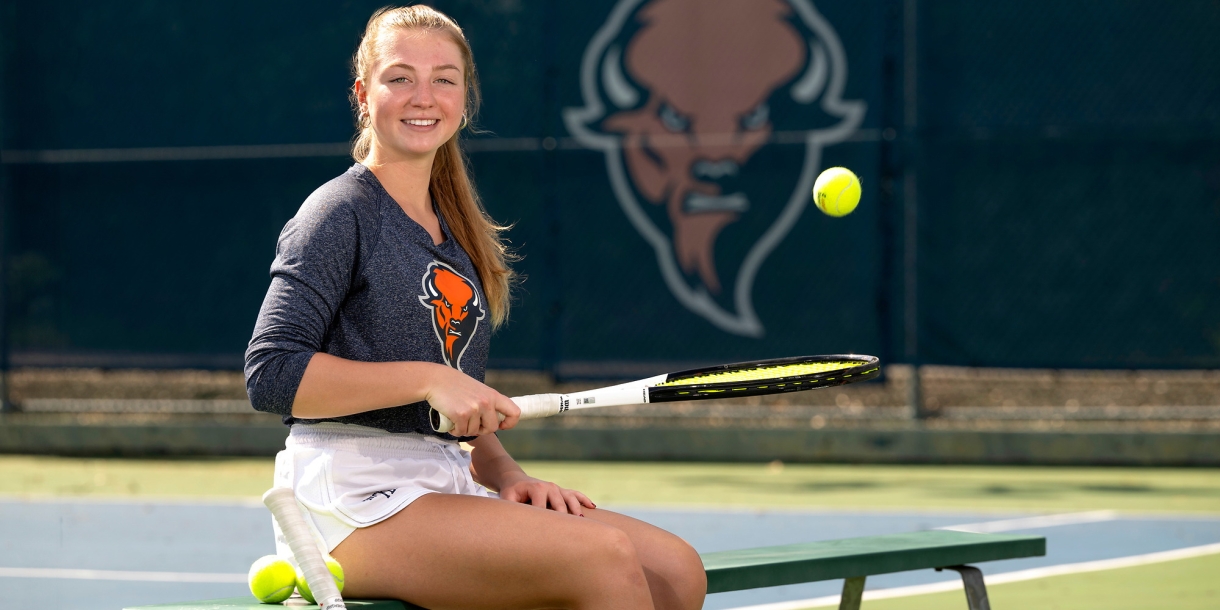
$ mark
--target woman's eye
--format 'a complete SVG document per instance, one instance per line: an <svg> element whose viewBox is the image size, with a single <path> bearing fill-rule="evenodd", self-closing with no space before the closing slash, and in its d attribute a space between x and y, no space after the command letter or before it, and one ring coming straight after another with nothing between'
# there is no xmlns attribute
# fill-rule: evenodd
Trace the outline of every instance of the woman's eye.
<svg viewBox="0 0 1220 610"><path fill-rule="evenodd" d="M407 82L407 78L405 77L396 77L398 78L391 79L390 82L398 83Z"/></svg>

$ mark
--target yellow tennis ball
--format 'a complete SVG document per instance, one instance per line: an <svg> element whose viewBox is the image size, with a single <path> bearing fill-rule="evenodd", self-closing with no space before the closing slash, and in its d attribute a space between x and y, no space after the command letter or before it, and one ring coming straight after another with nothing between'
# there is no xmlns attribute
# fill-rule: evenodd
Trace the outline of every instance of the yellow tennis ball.
<svg viewBox="0 0 1220 610"><path fill-rule="evenodd" d="M848 169L841 167L834 167L825 170L817 177L813 190L813 198L818 208L827 215L834 217L841 217L850 213L856 208L861 196L861 184L856 175Z"/></svg>
<svg viewBox="0 0 1220 610"><path fill-rule="evenodd" d="M275 555L267 555L255 561L248 572L248 582L251 593L263 603L278 603L284 601L292 595L296 582L296 575L294 567L290 562Z"/></svg>
<svg viewBox="0 0 1220 610"><path fill-rule="evenodd" d="M336 585L341 593L344 586L344 573L340 563L328 554L325 558L325 562L334 579ZM295 584L302 597L310 603L317 603L312 593L301 569L297 566L295 574Z"/></svg>

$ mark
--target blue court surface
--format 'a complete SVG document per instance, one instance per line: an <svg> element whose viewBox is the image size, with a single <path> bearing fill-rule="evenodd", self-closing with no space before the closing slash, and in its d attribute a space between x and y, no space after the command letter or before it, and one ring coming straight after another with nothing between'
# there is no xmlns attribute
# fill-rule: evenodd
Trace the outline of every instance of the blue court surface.
<svg viewBox="0 0 1220 610"><path fill-rule="evenodd" d="M259 503L177 503L161 501L35 500L0 499L0 585L8 591L7 607L74 610L116 610L126 606L246 595L245 572L254 558L274 552L269 514ZM1220 516L1125 515L1102 511L1062 516L951 512L880 512L633 508L617 507L621 511L677 533L703 552L959 526L974 531L1000 531L1044 535L1049 540L1047 557L979 564L986 575L1032 568L1132 556L1220 542ZM838 594L841 582L833 581L710 595L705 608L722 609ZM869 578L868 590L953 580L957 575L929 570Z"/></svg>

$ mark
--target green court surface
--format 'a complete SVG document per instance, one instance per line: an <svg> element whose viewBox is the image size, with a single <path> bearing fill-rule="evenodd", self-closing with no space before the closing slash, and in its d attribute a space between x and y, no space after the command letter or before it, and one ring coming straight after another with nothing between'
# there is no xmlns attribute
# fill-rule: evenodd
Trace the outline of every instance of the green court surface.
<svg viewBox="0 0 1220 610"><path fill-rule="evenodd" d="M1051 577L1028 581L988 586L991 607L998 609L1037 608L1047 610L1147 610L1159 608L1173 608L1177 610L1210 610L1220 606L1220 554L1203 557L1121 569ZM964 592L951 592L863 602L861 610L927 610L966 607Z"/></svg>
<svg viewBox="0 0 1220 610"><path fill-rule="evenodd" d="M531 473L581 490L609 504L700 504L748 506L895 509L925 508L930 509L1064 511L1106 509L1133 511L1220 512L1220 469L1055 468L1051 467L826 465L558 463L529 464Z"/></svg>
<svg viewBox="0 0 1220 610"><path fill-rule="evenodd" d="M1163 469L1031 467L637 463L613 462L531 462L523 464L529 474L583 491L599 503L614 505L696 505L756 507L902 509L959 509L977 511L1068 511L1104 509L1138 512L1220 512L1220 469ZM270 485L273 459L88 459L0 455L0 496L71 496L257 498Z"/></svg>

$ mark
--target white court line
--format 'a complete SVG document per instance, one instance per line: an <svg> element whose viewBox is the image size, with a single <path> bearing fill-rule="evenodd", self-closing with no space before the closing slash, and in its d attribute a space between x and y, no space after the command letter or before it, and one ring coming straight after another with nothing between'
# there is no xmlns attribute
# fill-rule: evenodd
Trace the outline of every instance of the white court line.
<svg viewBox="0 0 1220 610"><path fill-rule="evenodd" d="M10 495L0 494L0 504L61 504L84 505L126 505L139 506L158 505L179 507L184 506L230 507L249 508L265 508L259 497L242 497L238 496L227 498L180 496L84 496L26 495Z"/></svg>
<svg viewBox="0 0 1220 610"><path fill-rule="evenodd" d="M1098 510L1085 512L1047 515L949 526L936 529L977 533L992 533L1066 525L1099 522L1113 520L1119 517L1117 511L1109 510Z"/></svg>
<svg viewBox="0 0 1220 610"><path fill-rule="evenodd" d="M1091 572L1145 565L1216 554L1220 554L1220 543L1118 558L1044 567L985 576L987 586L1038 579L1047 577ZM863 592L864 601L902 597L959 590L963 589L962 582L957 580ZM840 595L833 595L816 598L734 608L730 610L800 610L839 605Z"/></svg>
<svg viewBox="0 0 1220 610"><path fill-rule="evenodd" d="M0 567L0 577L89 580L157 582L200 583L246 583L247 574L217 573L169 572L128 571L79 569L29 568L12 568Z"/></svg>

